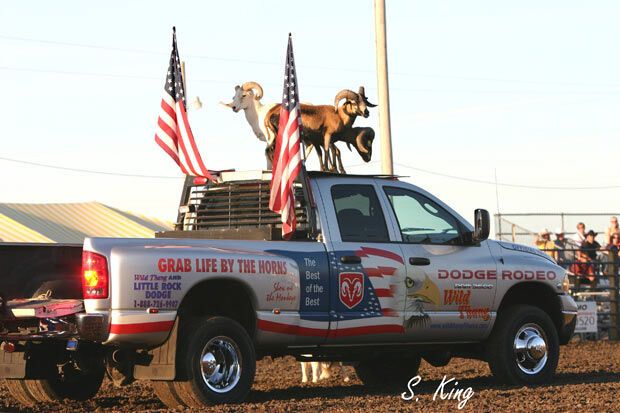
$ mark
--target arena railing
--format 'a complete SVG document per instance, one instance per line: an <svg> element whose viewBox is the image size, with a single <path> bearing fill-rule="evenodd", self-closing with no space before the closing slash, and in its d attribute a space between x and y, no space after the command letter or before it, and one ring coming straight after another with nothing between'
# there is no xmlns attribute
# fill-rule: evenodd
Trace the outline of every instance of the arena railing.
<svg viewBox="0 0 620 413"><path fill-rule="evenodd" d="M596 251L596 259L586 258L585 253L579 249L555 249L540 249L549 255L561 266L567 270L570 282L570 293L577 302L592 301L597 302L597 338L607 337L613 340L620 340L620 258L607 249L600 249Z"/></svg>

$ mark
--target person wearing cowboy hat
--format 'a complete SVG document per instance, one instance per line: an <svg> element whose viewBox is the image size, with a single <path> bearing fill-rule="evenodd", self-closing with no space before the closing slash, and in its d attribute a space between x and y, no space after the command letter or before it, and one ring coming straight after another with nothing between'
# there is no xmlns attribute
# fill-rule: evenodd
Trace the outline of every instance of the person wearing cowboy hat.
<svg viewBox="0 0 620 413"><path fill-rule="evenodd" d="M557 250L557 263L561 266L567 268L568 264L570 260L569 254L567 250L573 248L573 245L571 245L570 241L565 238L565 235L563 230L557 227L554 232L555 236L554 245Z"/></svg>
<svg viewBox="0 0 620 413"><path fill-rule="evenodd" d="M595 231L591 230L585 234L585 238L580 247L577 260L581 262L582 270L578 275L581 275L581 282L593 284L596 280L596 266L598 258L598 252L601 248L601 245L594 239L598 235Z"/></svg>
<svg viewBox="0 0 620 413"><path fill-rule="evenodd" d="M594 239L598 235L595 231L591 230L586 233L585 241L583 241L580 250L585 254L586 254L591 261L595 261L597 258L597 252L601 249L601 245Z"/></svg>
<svg viewBox="0 0 620 413"><path fill-rule="evenodd" d="M556 247L553 241L551 241L550 236L551 234L549 230L546 228L539 232L538 237L535 243L538 248L543 251L550 256L557 262L557 257L558 259Z"/></svg>

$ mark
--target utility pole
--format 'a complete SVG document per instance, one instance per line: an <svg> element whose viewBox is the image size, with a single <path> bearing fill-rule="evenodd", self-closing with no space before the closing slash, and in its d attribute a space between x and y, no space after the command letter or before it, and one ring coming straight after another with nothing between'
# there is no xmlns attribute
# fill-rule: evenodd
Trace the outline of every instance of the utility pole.
<svg viewBox="0 0 620 413"><path fill-rule="evenodd" d="M393 175L393 163L391 139L391 128L389 102L388 68L387 59L386 23L385 14L385 0L374 0L375 28L378 95L380 137L381 147L381 155L382 173L386 175Z"/></svg>
<svg viewBox="0 0 620 413"><path fill-rule="evenodd" d="M182 87L185 94L185 98L187 99L188 95L187 96L186 82L185 63L185 61L181 61L181 72L183 83Z"/></svg>

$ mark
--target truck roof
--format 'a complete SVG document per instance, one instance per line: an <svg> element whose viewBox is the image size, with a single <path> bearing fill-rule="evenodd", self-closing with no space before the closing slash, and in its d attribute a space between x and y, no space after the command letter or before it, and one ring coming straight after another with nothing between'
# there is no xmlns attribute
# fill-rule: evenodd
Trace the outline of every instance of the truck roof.
<svg viewBox="0 0 620 413"><path fill-rule="evenodd" d="M329 172L317 171L308 171L308 175L311 177L332 178L340 178L340 179L349 177L354 178L374 178L392 180L396 180L402 177L398 175L378 174L342 174Z"/></svg>

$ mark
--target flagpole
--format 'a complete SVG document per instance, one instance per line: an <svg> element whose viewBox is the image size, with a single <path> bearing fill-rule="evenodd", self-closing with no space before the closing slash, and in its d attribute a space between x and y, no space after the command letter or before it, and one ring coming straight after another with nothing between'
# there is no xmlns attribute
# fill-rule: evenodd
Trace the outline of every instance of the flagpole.
<svg viewBox="0 0 620 413"><path fill-rule="evenodd" d="M379 108L379 121L380 131L381 153L382 173L388 175L393 175L393 165L389 100L388 70L387 57L386 23L385 12L385 0L374 0L375 27L376 45L376 57L377 73Z"/></svg>
<svg viewBox="0 0 620 413"><path fill-rule="evenodd" d="M187 102L188 93L187 95L186 77L185 66L185 62L183 61L181 61L181 71L183 82L183 88L185 95L186 100Z"/></svg>

